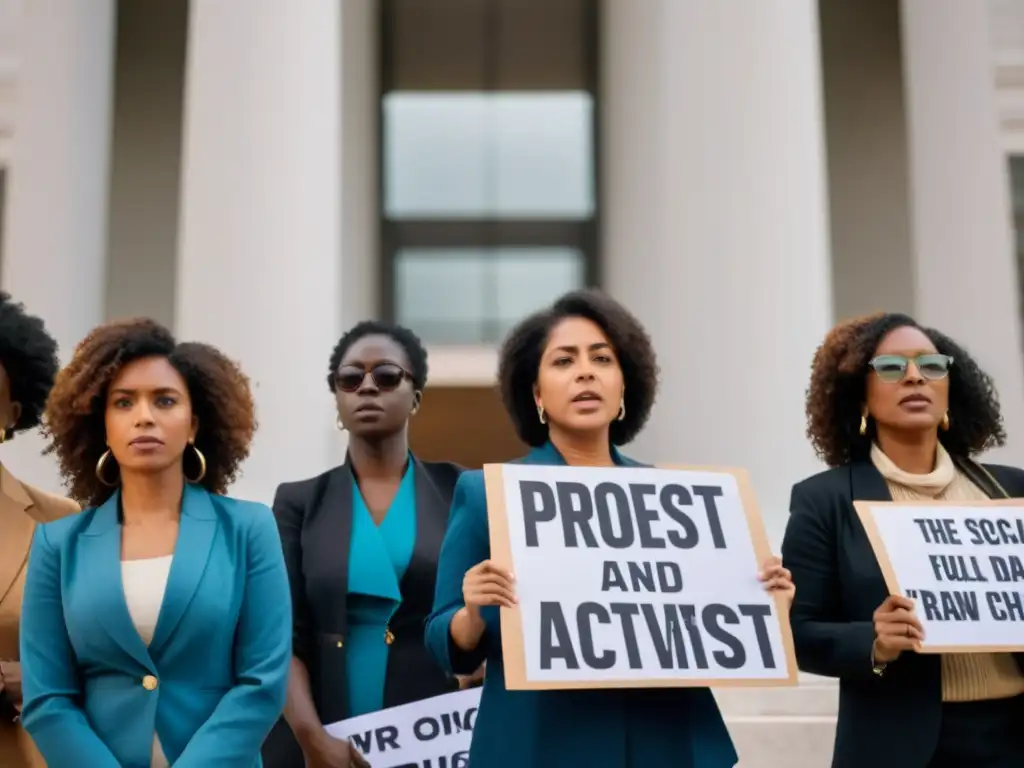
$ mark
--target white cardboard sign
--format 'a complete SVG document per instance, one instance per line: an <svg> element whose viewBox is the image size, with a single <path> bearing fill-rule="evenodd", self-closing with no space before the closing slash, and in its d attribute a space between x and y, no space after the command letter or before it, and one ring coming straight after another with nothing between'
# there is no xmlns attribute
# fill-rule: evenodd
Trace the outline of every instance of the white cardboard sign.
<svg viewBox="0 0 1024 768"><path fill-rule="evenodd" d="M921 653L1005 652L1024 651L1024 500L1002 500L969 504L950 502L855 502L890 592L914 599L917 616L925 632Z"/></svg>
<svg viewBox="0 0 1024 768"><path fill-rule="evenodd" d="M482 689L477 687L446 694L342 721L326 726L328 733L335 738L348 739L366 758L373 768L467 768L469 749Z"/></svg>
<svg viewBox="0 0 1024 768"><path fill-rule="evenodd" d="M738 685L793 685L797 676L785 600L767 593L756 576L770 553L765 532L744 472L737 470L638 468L599 468L505 464L485 467L493 559L514 571L518 606L501 610L506 682L508 689Z"/></svg>

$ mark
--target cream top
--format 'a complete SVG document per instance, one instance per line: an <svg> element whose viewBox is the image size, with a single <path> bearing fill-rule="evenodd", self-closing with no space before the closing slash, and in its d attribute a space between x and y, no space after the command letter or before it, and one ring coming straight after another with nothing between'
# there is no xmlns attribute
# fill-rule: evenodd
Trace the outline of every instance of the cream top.
<svg viewBox="0 0 1024 768"><path fill-rule="evenodd" d="M152 641L165 593L173 555L128 561L122 561L122 579L125 598L129 614L137 632L147 646ZM158 738L154 732L151 762L151 768L169 768L170 765L163 751Z"/></svg>

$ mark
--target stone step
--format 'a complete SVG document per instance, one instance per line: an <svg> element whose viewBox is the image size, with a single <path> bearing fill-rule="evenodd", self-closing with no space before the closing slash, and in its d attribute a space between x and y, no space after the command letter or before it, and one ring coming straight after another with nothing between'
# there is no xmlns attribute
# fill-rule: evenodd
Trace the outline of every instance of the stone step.
<svg viewBox="0 0 1024 768"><path fill-rule="evenodd" d="M821 682L808 680L795 687L765 688L738 688L728 687L712 689L725 718L732 716L742 717L762 715L771 716L835 716L838 704L838 687L833 681Z"/></svg>
<svg viewBox="0 0 1024 768"><path fill-rule="evenodd" d="M738 768L827 768L831 763L835 730L835 716L792 716L788 717L770 716L726 717L726 723L739 755Z"/></svg>

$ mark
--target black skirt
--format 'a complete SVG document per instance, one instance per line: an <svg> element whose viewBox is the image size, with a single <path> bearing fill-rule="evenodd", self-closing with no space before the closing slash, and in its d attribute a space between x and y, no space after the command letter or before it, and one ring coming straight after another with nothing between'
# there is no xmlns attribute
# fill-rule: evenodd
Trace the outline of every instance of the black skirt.
<svg viewBox="0 0 1024 768"><path fill-rule="evenodd" d="M1011 698L971 702L944 703L942 707L942 721L938 744L929 768L1021 768L1024 764L1024 695Z"/></svg>

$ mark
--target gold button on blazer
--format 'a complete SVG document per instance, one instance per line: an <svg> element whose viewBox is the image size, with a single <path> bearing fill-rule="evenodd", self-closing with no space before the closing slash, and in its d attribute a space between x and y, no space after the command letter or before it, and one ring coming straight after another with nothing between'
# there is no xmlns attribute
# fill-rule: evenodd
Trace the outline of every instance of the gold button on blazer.
<svg viewBox="0 0 1024 768"><path fill-rule="evenodd" d="M19 482L4 468L0 465L0 669L10 681L6 686L5 696L20 708L19 625L27 560L36 525L79 512L79 507L71 500L53 495ZM5 718L0 721L0 765L4 768L45 768L45 763L28 736L21 727Z"/></svg>

